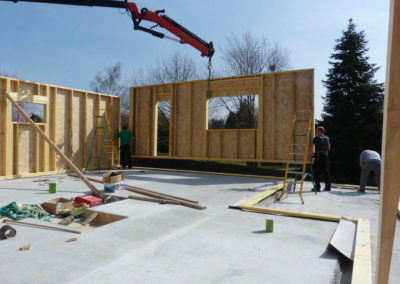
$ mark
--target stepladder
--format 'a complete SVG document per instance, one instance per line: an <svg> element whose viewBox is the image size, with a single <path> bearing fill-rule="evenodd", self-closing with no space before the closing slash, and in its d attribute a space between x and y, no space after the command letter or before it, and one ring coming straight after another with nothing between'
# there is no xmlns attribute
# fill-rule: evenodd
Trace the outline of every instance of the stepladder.
<svg viewBox="0 0 400 284"><path fill-rule="evenodd" d="M91 165L91 161L94 160L96 166L95 170L100 171L104 164L111 169L115 167L121 169L119 152L118 150L117 143L114 137L111 124L106 110L100 109L98 113L94 116L96 125L93 134L93 136L87 162L84 171L85 173Z"/></svg>
<svg viewBox="0 0 400 284"><path fill-rule="evenodd" d="M289 141L288 151L283 184L282 192L278 198L280 201L291 184L294 190L298 181L300 182L300 190L299 195L302 203L304 204L303 191L304 181L309 175L314 184L311 153L311 139L313 123L313 114L311 110L305 109L295 110L295 112L292 123ZM294 179L289 180L289 174L294 175ZM307 171L307 165L309 165L309 171Z"/></svg>

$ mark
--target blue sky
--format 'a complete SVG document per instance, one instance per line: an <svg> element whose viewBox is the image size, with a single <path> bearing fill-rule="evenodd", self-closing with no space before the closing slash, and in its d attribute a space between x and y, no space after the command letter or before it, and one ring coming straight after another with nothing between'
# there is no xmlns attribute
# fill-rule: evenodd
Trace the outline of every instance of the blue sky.
<svg viewBox="0 0 400 284"><path fill-rule="evenodd" d="M127 79L136 68L153 66L156 61L168 56L176 50L178 43L153 37L145 33L133 30L131 20L117 9L64 6L21 2L16 3L0 1L0 69L15 73L22 79L81 89L90 89L90 83L98 71L122 61L124 75ZM332 1L310 0L262 0L233 1L223 0L183 1L171 0L157 1L136 1L139 8L146 7L151 10L166 8L166 14L205 40L214 42L216 49L214 63L215 69L223 69L218 51L225 43L225 36L249 31L256 36L264 36L271 42L277 42L290 51L292 69L315 68L315 116L319 119L322 107L321 97L325 91L321 83L329 67L328 63L335 41L346 27L349 18L353 18L359 30L365 30L367 37L371 62L378 64L381 68L377 73L378 82L385 82L385 73L389 7L389 0L340 0ZM199 52L188 46L178 48L186 54L195 57L199 65L206 65L206 59L200 57Z"/></svg>

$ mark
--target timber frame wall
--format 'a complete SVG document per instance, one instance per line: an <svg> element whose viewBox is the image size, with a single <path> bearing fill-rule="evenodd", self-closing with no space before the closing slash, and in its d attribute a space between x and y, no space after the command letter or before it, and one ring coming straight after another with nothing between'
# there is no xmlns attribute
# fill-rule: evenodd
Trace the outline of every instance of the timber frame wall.
<svg viewBox="0 0 400 284"><path fill-rule="evenodd" d="M120 98L112 96L44 84L20 80L12 78L0 77L0 92L8 91L17 102L44 104L44 121L38 125L78 168L85 167L92 141L96 122L95 117L96 112L103 113L107 110L114 132L118 131L120 127ZM0 146L0 179L14 178L65 172L68 168L44 140L40 138L29 123L12 122L12 104L3 94L0 99ZM96 143L96 151L99 150L99 143Z"/></svg>
<svg viewBox="0 0 400 284"><path fill-rule="evenodd" d="M216 129L208 130L208 81L204 80L135 87L131 88L129 129L135 134L136 140L133 157L140 158L163 158L213 160L248 161L267 162L286 162L291 126L295 110L302 109L308 109L314 112L314 69L300 70L216 79L210 81L210 98L254 94L258 94L258 129ZM169 156L157 156L157 102L170 100L170 125ZM297 132L307 133L307 125L305 123L296 129Z"/></svg>

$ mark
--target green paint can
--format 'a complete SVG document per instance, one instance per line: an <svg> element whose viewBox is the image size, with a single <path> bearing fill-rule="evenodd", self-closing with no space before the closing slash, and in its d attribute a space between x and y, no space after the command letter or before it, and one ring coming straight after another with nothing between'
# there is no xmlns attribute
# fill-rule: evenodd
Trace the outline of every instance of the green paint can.
<svg viewBox="0 0 400 284"><path fill-rule="evenodd" d="M266 232L270 233L273 232L274 223L272 219L267 219L266 222Z"/></svg>
<svg viewBox="0 0 400 284"><path fill-rule="evenodd" d="M49 179L49 193L56 193L57 191L57 183L56 179Z"/></svg>

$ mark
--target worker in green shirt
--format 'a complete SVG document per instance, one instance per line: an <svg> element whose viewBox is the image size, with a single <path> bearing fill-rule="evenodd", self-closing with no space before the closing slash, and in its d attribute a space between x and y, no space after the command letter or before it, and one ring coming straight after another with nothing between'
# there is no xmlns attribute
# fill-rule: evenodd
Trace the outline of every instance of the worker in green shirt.
<svg viewBox="0 0 400 284"><path fill-rule="evenodd" d="M131 167L130 158L130 143L134 138L133 133L128 130L126 126L124 126L122 131L117 134L117 138L121 139L120 140L120 160L122 168L129 167Z"/></svg>

